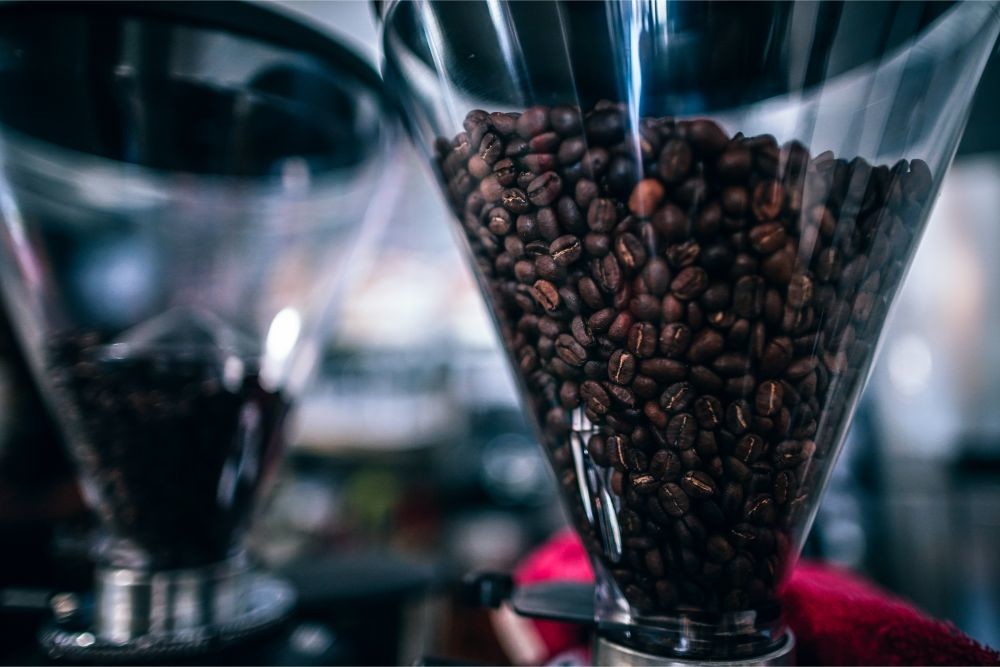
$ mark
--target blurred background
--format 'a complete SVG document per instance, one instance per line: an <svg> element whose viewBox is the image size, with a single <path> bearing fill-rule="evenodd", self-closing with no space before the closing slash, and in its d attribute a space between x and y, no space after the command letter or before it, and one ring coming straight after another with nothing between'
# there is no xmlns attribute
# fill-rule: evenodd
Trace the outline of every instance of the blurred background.
<svg viewBox="0 0 1000 667"><path fill-rule="evenodd" d="M444 205L425 167L407 147L399 156L408 167L394 212L380 233L377 255L353 274L346 307L330 333L318 382L296 413L294 444L268 509L255 529L254 547L265 561L304 585L304 618L293 635L299 662L409 662L425 652L499 662L508 659L490 637L488 615L463 609L453 586L469 570L510 570L518 559L564 524L550 473L517 405L512 382L470 272L454 246ZM994 56L985 74L961 151L947 179L884 339L882 352L804 554L838 563L861 572L935 616L948 619L980 642L1000 646L1000 379L1000 262L1000 137L994 127L1000 107L1000 58ZM285 9L332 32L378 64L376 29L369 2L281 2ZM55 481L46 507L52 515L68 514L73 491ZM23 532L20 539L72 541L72 528L54 534ZM0 402L11 400L0 378Z"/></svg>

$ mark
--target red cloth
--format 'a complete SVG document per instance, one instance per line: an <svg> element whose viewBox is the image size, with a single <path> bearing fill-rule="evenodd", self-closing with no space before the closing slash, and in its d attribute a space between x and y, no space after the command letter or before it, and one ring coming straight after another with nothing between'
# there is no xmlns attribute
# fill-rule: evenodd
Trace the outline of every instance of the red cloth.
<svg viewBox="0 0 1000 667"><path fill-rule="evenodd" d="M855 575L837 568L811 563L799 563L782 596L788 621L797 639L797 660L799 664L840 665L1000 665L1000 652L977 643L950 624L932 619ZM524 559L513 576L519 585L546 581L593 581L593 575L586 553L575 532L564 531ZM548 621L533 621L534 625L551 657L587 643L587 637L580 627Z"/></svg>

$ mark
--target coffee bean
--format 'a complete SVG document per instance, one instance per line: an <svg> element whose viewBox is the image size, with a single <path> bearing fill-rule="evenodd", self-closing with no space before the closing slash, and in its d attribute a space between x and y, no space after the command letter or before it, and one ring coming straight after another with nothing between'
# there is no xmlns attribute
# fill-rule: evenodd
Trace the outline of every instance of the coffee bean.
<svg viewBox="0 0 1000 667"><path fill-rule="evenodd" d="M740 399L729 404L726 410L726 427L733 433L737 435L744 433L749 429L752 417L749 403Z"/></svg>
<svg viewBox="0 0 1000 667"><path fill-rule="evenodd" d="M623 350L618 350L611 355L608 363L608 376L612 381L622 385L626 385L630 383L635 376L636 368L636 361L633 355Z"/></svg>
<svg viewBox="0 0 1000 667"><path fill-rule="evenodd" d="M556 238L548 248L552 259L558 266L567 267L581 258L583 251L582 245L577 237L570 235L566 235Z"/></svg>
<svg viewBox="0 0 1000 667"><path fill-rule="evenodd" d="M672 139L665 143L658 157L658 173L663 182L669 184L678 183L686 177L690 170L692 162L692 152L687 142L682 139Z"/></svg>
<svg viewBox="0 0 1000 667"><path fill-rule="evenodd" d="M698 152L703 154L712 155L721 151L727 144L728 138L720 126L709 120L699 119L687 123L684 127L684 134Z"/></svg>
<svg viewBox="0 0 1000 667"><path fill-rule="evenodd" d="M780 212L785 194L782 185L777 181L765 181L758 184L754 189L752 197L752 211L757 220L764 222L774 220Z"/></svg>
<svg viewBox="0 0 1000 667"><path fill-rule="evenodd" d="M515 125L517 133L525 140L529 139L547 130L549 126L548 111L543 107L533 107L524 111L517 119Z"/></svg>
<svg viewBox="0 0 1000 667"><path fill-rule="evenodd" d="M639 372L643 375L650 377L661 382L675 382L684 378L687 374L687 365L682 362L675 360L659 358L645 359L640 361Z"/></svg>
<svg viewBox="0 0 1000 667"><path fill-rule="evenodd" d="M754 463L763 454L765 447L763 440L758 436L754 434L748 434L741 439L737 444L734 450L734 456L739 460L746 464Z"/></svg>
<svg viewBox="0 0 1000 667"><path fill-rule="evenodd" d="M620 264L626 271L633 272L641 268L646 263L646 252L642 244L637 237L629 233L621 234L615 241L614 250Z"/></svg>
<svg viewBox="0 0 1000 667"><path fill-rule="evenodd" d="M694 413L701 428L706 429L713 430L717 428L722 424L723 414L723 410L721 402L713 396L699 396L694 403Z"/></svg>
<svg viewBox="0 0 1000 667"><path fill-rule="evenodd" d="M555 340L556 352L561 359L571 366L582 367L587 360L587 352L571 335L562 334Z"/></svg>
<svg viewBox="0 0 1000 667"><path fill-rule="evenodd" d="M601 385L591 380L587 380L580 385L580 397L587 403L587 407L596 413L601 415L606 414L610 406L610 399L607 393Z"/></svg>
<svg viewBox="0 0 1000 667"><path fill-rule="evenodd" d="M656 330L654 326L646 322L637 322L630 327L627 340L627 348L637 357L641 359L650 357L655 352L656 346Z"/></svg>
<svg viewBox="0 0 1000 667"><path fill-rule="evenodd" d="M666 436L668 445L678 450L683 450L690 449L694 444L697 433L697 426L694 416L687 413L680 413L671 418L666 430Z"/></svg>
<svg viewBox="0 0 1000 667"><path fill-rule="evenodd" d="M665 192L662 184L657 179L643 179L636 184L629 197L628 205L631 212L640 217L649 217L658 207L664 196Z"/></svg>
<svg viewBox="0 0 1000 667"><path fill-rule="evenodd" d="M713 359L725 349L725 340L722 335L711 329L703 329L694 335L687 353L688 358L695 363L702 363Z"/></svg>
<svg viewBox="0 0 1000 667"><path fill-rule="evenodd" d="M695 392L691 384L687 382L678 382L669 386L662 394L660 398L660 406L668 412L673 413L681 412L687 409L692 403L695 397Z"/></svg>
<svg viewBox="0 0 1000 667"><path fill-rule="evenodd" d="M714 481L710 476L703 472L695 470L687 473L681 478L681 485L686 494L695 499L703 499L708 498L714 495L716 491L716 485Z"/></svg>
<svg viewBox="0 0 1000 667"><path fill-rule="evenodd" d="M672 481L679 478L681 467L681 463L677 454L670 450L659 450L652 457L649 464L649 472L661 481Z"/></svg>
<svg viewBox="0 0 1000 667"><path fill-rule="evenodd" d="M689 498L684 490L680 485L671 482L667 482L658 489L657 494L660 504L664 511L669 515L673 517L681 517L689 510L690 504Z"/></svg>
<svg viewBox="0 0 1000 667"><path fill-rule="evenodd" d="M535 301L547 311L552 312L558 309L561 304L561 300L559 296L558 291L554 284L546 280L537 280L531 289L531 294Z"/></svg>
<svg viewBox="0 0 1000 667"><path fill-rule="evenodd" d="M783 397L783 388L780 382L769 380L760 384L756 394L755 407L758 413L765 416L773 416L779 411L782 405Z"/></svg>
<svg viewBox="0 0 1000 667"><path fill-rule="evenodd" d="M736 552L730 543L721 534L714 534L706 541L706 555L713 561L717 563L726 563L733 559Z"/></svg>

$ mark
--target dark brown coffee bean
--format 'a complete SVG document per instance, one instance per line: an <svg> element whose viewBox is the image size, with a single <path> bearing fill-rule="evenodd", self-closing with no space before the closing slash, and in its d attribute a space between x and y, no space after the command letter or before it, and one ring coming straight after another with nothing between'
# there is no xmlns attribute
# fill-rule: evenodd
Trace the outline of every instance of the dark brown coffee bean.
<svg viewBox="0 0 1000 667"><path fill-rule="evenodd" d="M669 515L676 518L683 516L689 510L690 504L689 498L682 487L676 483L668 482L659 487L657 494L660 504L664 511Z"/></svg>
<svg viewBox="0 0 1000 667"><path fill-rule="evenodd" d="M691 143L695 150L702 154L713 155L722 151L728 141L728 137L722 128L713 121L700 119L686 123L684 127L684 134Z"/></svg>
<svg viewBox="0 0 1000 667"><path fill-rule="evenodd" d="M571 322L570 330L573 337L579 344L585 347L590 347L594 345L596 341L590 329L584 321L582 316L576 315Z"/></svg>
<svg viewBox="0 0 1000 667"><path fill-rule="evenodd" d="M701 246L697 241L691 240L674 244L668 247L665 254L669 264L678 269L687 267L691 267L699 260L701 252ZM707 274L704 281L707 287ZM699 292L690 298L696 298ZM676 289L672 282L671 289ZM697 267L697 271L704 271ZM678 280L676 275L674 281ZM689 274L688 279L692 278Z"/></svg>
<svg viewBox="0 0 1000 667"><path fill-rule="evenodd" d="M538 106L527 109L517 118L515 125L517 133L524 139L527 140L546 131L549 128L548 111L545 107Z"/></svg>
<svg viewBox="0 0 1000 667"><path fill-rule="evenodd" d="M781 375L792 361L793 355L793 348L791 340L787 337L782 336L775 338L768 342L761 358L760 369L761 374L766 377L775 377Z"/></svg>
<svg viewBox="0 0 1000 667"><path fill-rule="evenodd" d="M681 357L687 350L691 342L692 336L690 327L682 323L674 322L664 326L660 334L659 341L659 348L661 353L668 357L673 358Z"/></svg>
<svg viewBox="0 0 1000 667"><path fill-rule="evenodd" d="M557 200L562 188L562 181L558 174L549 170L536 178L528 185L526 195L529 201L537 207L548 206Z"/></svg>
<svg viewBox="0 0 1000 667"><path fill-rule="evenodd" d="M593 200L588 208L587 219L587 224L592 231L604 233L611 232L617 222L617 214L614 202L610 199L597 198Z"/></svg>
<svg viewBox="0 0 1000 667"><path fill-rule="evenodd" d="M675 413L684 411L691 405L695 397L695 393L693 388L689 382L678 382L669 386L662 394L660 398L660 406L669 413Z"/></svg>
<svg viewBox="0 0 1000 667"><path fill-rule="evenodd" d="M776 516L775 504L771 496L765 494L761 494L756 496L747 502L744 509L744 516L747 521L760 525L771 525L775 522Z"/></svg>
<svg viewBox="0 0 1000 667"><path fill-rule="evenodd" d="M674 481L680 477L681 463L677 454L670 450L659 450L652 457L649 464L649 472L661 481Z"/></svg>
<svg viewBox="0 0 1000 667"><path fill-rule="evenodd" d="M697 434L697 427L695 418L691 415L687 413L682 413L674 416L670 421L666 430L666 436L669 447L679 450L685 450L693 447Z"/></svg>
<svg viewBox="0 0 1000 667"><path fill-rule="evenodd" d="M722 335L715 331L710 329L703 329L695 334L687 353L688 358L695 363L702 363L712 360L724 350L725 346L725 340Z"/></svg>
<svg viewBox="0 0 1000 667"><path fill-rule="evenodd" d="M787 290L787 297L788 305L793 308L800 309L805 307L811 303L813 298L813 284L812 279L807 275L802 273L793 275L789 282Z"/></svg>
<svg viewBox="0 0 1000 667"><path fill-rule="evenodd" d="M754 392L756 385L756 380L752 374L746 374L736 377L729 378L725 382L725 391L728 395L738 397L745 397L750 396Z"/></svg>
<svg viewBox="0 0 1000 667"><path fill-rule="evenodd" d="M557 265L565 268L581 258L583 250L582 245L577 237L570 235L564 235L554 240L550 245L549 250L551 257Z"/></svg>
<svg viewBox="0 0 1000 667"><path fill-rule="evenodd" d="M618 259L621 266L628 272L633 272L639 269L645 264L647 255L645 250L639 239L630 233L626 233L619 236L616 240L614 246L615 254Z"/></svg>
<svg viewBox="0 0 1000 667"><path fill-rule="evenodd" d="M752 163L752 155L748 149L738 144L732 144L717 158L716 165L717 173L722 180L732 183L739 182L745 179L749 173Z"/></svg>
<svg viewBox="0 0 1000 667"><path fill-rule="evenodd" d="M737 435L744 433L749 429L752 418L752 414L749 404L743 400L738 400L729 404L726 410L726 425L729 431Z"/></svg>
<svg viewBox="0 0 1000 667"><path fill-rule="evenodd" d="M629 331L634 321L632 315L626 311L622 311L616 315L614 319L608 328L608 338L617 342L625 342Z"/></svg>
<svg viewBox="0 0 1000 667"><path fill-rule="evenodd" d="M547 311L552 312L556 311L561 304L561 300L559 296L557 288L550 282L546 280L537 280L531 289L531 294L535 301Z"/></svg>
<svg viewBox="0 0 1000 667"><path fill-rule="evenodd" d="M619 435L612 435L607 438L606 445L609 460L612 466L617 470L621 472L628 472L628 467L629 449L628 444L625 438Z"/></svg>
<svg viewBox="0 0 1000 667"><path fill-rule="evenodd" d="M790 280L795 267L796 256L790 251L785 249L774 253L762 261L761 266L762 273L769 282L782 285L787 284ZM774 317L775 320L780 318Z"/></svg>
<svg viewBox="0 0 1000 667"><path fill-rule="evenodd" d="M734 352L724 352L715 358L712 364L712 368L723 377L731 377L743 375L750 367L749 359L745 355Z"/></svg>
<svg viewBox="0 0 1000 667"><path fill-rule="evenodd" d="M795 492L795 478L793 473L788 470L783 470L776 475L774 485L774 498L776 503L780 505L786 504L793 496Z"/></svg>
<svg viewBox="0 0 1000 667"><path fill-rule="evenodd" d="M721 425L723 417L723 410L721 402L713 396L701 396L694 401L694 412L700 426L704 429L714 430Z"/></svg>
<svg viewBox="0 0 1000 667"><path fill-rule="evenodd" d="M731 544L721 534L714 534L707 540L705 548L707 557L717 563L726 563L733 559L736 553Z"/></svg>
<svg viewBox="0 0 1000 667"><path fill-rule="evenodd" d="M605 305L603 296L600 289L592 278L585 276L579 280L577 287L580 297L587 306L593 309L602 309ZM593 324L590 325L593 329Z"/></svg>
<svg viewBox="0 0 1000 667"><path fill-rule="evenodd" d="M755 407L758 414L765 416L773 416L781 409L783 402L783 388L780 382L769 380L760 384L757 390L755 402Z"/></svg>
<svg viewBox="0 0 1000 667"><path fill-rule="evenodd" d="M524 213L529 210L530 205L524 191L518 188L509 188L503 190L501 194L501 202L505 209L517 214Z"/></svg>
<svg viewBox="0 0 1000 667"><path fill-rule="evenodd" d="M660 317L660 301L654 296L647 294L641 294L633 298L629 303L629 308L633 315L639 320L652 321L658 321ZM654 341L653 346L655 349L655 327L653 327L652 335Z"/></svg>
<svg viewBox="0 0 1000 667"><path fill-rule="evenodd" d="M632 388L635 392L637 396L646 399L650 399L659 395L659 385L651 378L641 375L637 375L632 382Z"/></svg>
<svg viewBox="0 0 1000 667"><path fill-rule="evenodd" d="M750 230L749 235L750 242L753 248L759 253L768 255L784 247L787 239L784 227L779 223L763 223L755 226Z"/></svg>
<svg viewBox="0 0 1000 667"><path fill-rule="evenodd" d="M668 241L675 241L683 239L690 234L690 222L688 216L677 206L668 202L653 214L651 221L656 231Z"/></svg>
<svg viewBox="0 0 1000 667"><path fill-rule="evenodd" d="M753 213L757 220L763 222L774 220L780 213L784 198L784 189L779 181L763 181L754 188L751 205Z"/></svg>
<svg viewBox="0 0 1000 667"><path fill-rule="evenodd" d="M714 480L707 474L696 469L685 474L682 478L680 483L682 488L691 498L700 499L709 498L715 494L717 486Z"/></svg>
<svg viewBox="0 0 1000 667"><path fill-rule="evenodd" d="M667 262L657 257L651 258L643 269L641 274L651 294L658 297L662 297L668 291L672 276Z"/></svg>
<svg viewBox="0 0 1000 667"><path fill-rule="evenodd" d="M587 443L587 452L596 465L603 467L607 467L611 465L611 459L609 455L609 448L604 435L596 434L591 436Z"/></svg>
<svg viewBox="0 0 1000 667"><path fill-rule="evenodd" d="M756 462L764 452L766 446L762 439L758 436L754 434L748 434L741 439L737 444L734 450L734 456L745 464L750 464Z"/></svg>
<svg viewBox="0 0 1000 667"><path fill-rule="evenodd" d="M571 366L578 367L582 367L587 360L587 353L584 347L579 344L572 336L566 334L562 334L555 339L556 352L559 358Z"/></svg>
<svg viewBox="0 0 1000 667"><path fill-rule="evenodd" d="M652 378L661 382L675 382L684 378L687 373L687 365L682 362L669 359L655 358L653 359L645 359L640 362L639 371L641 374Z"/></svg>
<svg viewBox="0 0 1000 667"><path fill-rule="evenodd" d="M720 377L707 367L702 365L696 365L691 368L689 373L690 381L698 390L708 393L717 393L723 390L724 383L721 377Z"/></svg>
<svg viewBox="0 0 1000 667"><path fill-rule="evenodd" d="M580 396L587 404L587 408L600 415L606 414L610 406L610 398L604 388L598 383L592 380L587 380L580 385Z"/></svg>
<svg viewBox="0 0 1000 667"><path fill-rule="evenodd" d="M630 327L628 335L627 344L628 349L637 357L641 359L650 357L655 353L657 340L655 327L647 322L637 322Z"/></svg>
<svg viewBox="0 0 1000 667"><path fill-rule="evenodd" d="M671 184L679 183L686 177L690 170L692 162L692 152L687 142L682 139L676 138L670 140L665 143L658 157L658 174L664 183Z"/></svg>
<svg viewBox="0 0 1000 667"><path fill-rule="evenodd" d="M537 273L542 279L554 282L560 282L564 280L566 276L566 269L555 261L551 256L546 254L539 256L535 259L535 269Z"/></svg>
<svg viewBox="0 0 1000 667"><path fill-rule="evenodd" d="M612 293L617 292L622 285L623 279L618 262L613 254L608 254L599 260L595 259L592 264L592 274L601 288L607 292Z"/></svg>
<svg viewBox="0 0 1000 667"><path fill-rule="evenodd" d="M628 408L634 408L636 404L635 394L628 388L612 383L606 383L604 386L608 394L618 402Z"/></svg>
<svg viewBox="0 0 1000 667"><path fill-rule="evenodd" d="M780 468L793 468L807 459L804 441L786 440L777 445L774 450L772 458L776 466Z"/></svg>
<svg viewBox="0 0 1000 667"><path fill-rule="evenodd" d="M636 368L636 361L633 355L623 350L617 350L611 356L608 362L608 376L612 381L622 385L626 385L630 383L635 376Z"/></svg>

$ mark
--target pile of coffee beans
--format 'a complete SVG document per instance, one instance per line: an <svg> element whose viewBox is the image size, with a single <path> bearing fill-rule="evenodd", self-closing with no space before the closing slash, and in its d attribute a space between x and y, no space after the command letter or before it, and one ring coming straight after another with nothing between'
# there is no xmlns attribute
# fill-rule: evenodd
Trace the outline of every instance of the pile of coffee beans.
<svg viewBox="0 0 1000 667"><path fill-rule="evenodd" d="M689 610L719 612L758 608L772 600L806 527L873 355L873 347L925 215L933 180L927 164L918 160L874 167L858 157L848 162L827 152L812 156L800 142L779 145L774 136L732 136L710 119L643 118L632 127L623 105L602 101L585 113L575 106L532 107L521 113L470 112L458 137L436 142L439 173L474 257L480 279L528 397L576 525L591 550L601 554L608 570L636 611L651 614Z"/></svg>
<svg viewBox="0 0 1000 667"><path fill-rule="evenodd" d="M282 426L288 406L280 394L263 389L253 368L230 368L227 376L225 363L212 354L180 354L175 351L125 353L103 344L105 335L89 332L52 338L48 350L49 372L60 411L69 428L70 441L82 470L82 479L111 535L103 555L112 565L166 569L202 566L226 559L240 530L244 528L262 480L272 471L282 448ZM148 562L132 562L138 548Z"/></svg>

